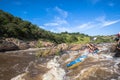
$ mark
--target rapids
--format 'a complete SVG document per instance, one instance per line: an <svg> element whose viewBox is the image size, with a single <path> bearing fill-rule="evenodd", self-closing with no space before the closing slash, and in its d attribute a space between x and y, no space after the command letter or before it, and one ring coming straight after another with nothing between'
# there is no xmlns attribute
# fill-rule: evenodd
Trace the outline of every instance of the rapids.
<svg viewBox="0 0 120 80"><path fill-rule="evenodd" d="M120 58L113 57L113 56L115 53L110 52L110 48L111 44L109 43L105 43L107 44L98 44L97 46L99 47L100 51L98 54L88 54L88 57L76 67L69 69L66 67L66 63L67 64L78 57L86 53L84 50L72 51L67 51L63 54L59 56L51 56L44 58L45 57L35 58L30 52L29 56L23 53L23 55L13 54L15 55L5 54L0 54L0 75L1 80L120 80Z"/></svg>

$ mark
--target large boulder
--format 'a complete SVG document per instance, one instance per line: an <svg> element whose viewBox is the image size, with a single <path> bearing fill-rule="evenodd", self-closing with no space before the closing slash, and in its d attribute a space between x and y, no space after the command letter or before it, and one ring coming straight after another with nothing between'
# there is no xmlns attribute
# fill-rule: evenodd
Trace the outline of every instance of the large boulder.
<svg viewBox="0 0 120 80"><path fill-rule="evenodd" d="M6 38L5 41L13 43L17 46L19 46L17 47L21 50L24 50L30 48L30 47L29 43L26 42L18 39L12 38Z"/></svg>
<svg viewBox="0 0 120 80"><path fill-rule="evenodd" d="M12 42L5 41L1 40L0 43L0 52L8 51L17 50L19 49L17 45L16 45Z"/></svg>

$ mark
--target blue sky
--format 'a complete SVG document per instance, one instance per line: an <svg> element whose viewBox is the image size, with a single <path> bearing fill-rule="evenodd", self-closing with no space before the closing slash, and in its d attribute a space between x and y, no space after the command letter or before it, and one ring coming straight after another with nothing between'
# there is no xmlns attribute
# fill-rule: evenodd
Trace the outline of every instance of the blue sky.
<svg viewBox="0 0 120 80"><path fill-rule="evenodd" d="M66 31L69 32L77 32L84 33L90 35L106 35L117 34L120 30L120 0L0 0L0 9L4 11L8 12L14 15L15 16L22 18L23 20L27 20L33 23L46 30L52 31L53 32L57 32L57 33Z"/></svg>

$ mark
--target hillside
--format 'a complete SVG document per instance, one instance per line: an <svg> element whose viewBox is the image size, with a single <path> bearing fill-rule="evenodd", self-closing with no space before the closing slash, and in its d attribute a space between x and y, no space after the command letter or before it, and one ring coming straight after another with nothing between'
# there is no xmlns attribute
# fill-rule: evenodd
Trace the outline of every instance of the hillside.
<svg viewBox="0 0 120 80"><path fill-rule="evenodd" d="M39 26L34 25L31 23L27 21L22 20L21 18L15 17L12 15L8 13L1 10L0 11L0 35L1 33L0 37L13 37L23 39L33 39L44 38L45 36L45 35L49 34L53 34L48 31L45 31L45 30L38 27Z"/></svg>
<svg viewBox="0 0 120 80"><path fill-rule="evenodd" d="M0 35L1 33L0 38L15 38L23 40L44 40L56 43L84 43L82 44L90 42L98 43L105 42L113 42L113 40L114 36L91 36L93 37L84 34L78 33L80 32L72 33L65 32L59 33L55 33L48 31L45 30L41 28L36 25L35 25L28 21L22 20L21 18L17 17L14 16L9 13L5 12L1 10L0 11ZM95 41L91 40L95 37L97 37L97 39Z"/></svg>
<svg viewBox="0 0 120 80"><path fill-rule="evenodd" d="M116 36L114 35L102 36L98 35L100 36L94 36L90 38L96 38L96 40L93 40L93 43L107 43L110 42L108 43L115 42L114 40Z"/></svg>
<svg viewBox="0 0 120 80"><path fill-rule="evenodd" d="M11 37L20 39L25 40L36 40L40 39L50 41L57 43L72 43L70 42L75 43L85 43L90 41L90 37L88 35L77 33L71 33L65 32L61 33L57 34L59 33L55 33L48 31L47 31L41 28L36 25L35 25L28 21L22 20L21 18L15 17L9 13L5 12L1 10L0 11L0 35L1 33L0 37L3 38L3 37L5 38L9 38Z"/></svg>

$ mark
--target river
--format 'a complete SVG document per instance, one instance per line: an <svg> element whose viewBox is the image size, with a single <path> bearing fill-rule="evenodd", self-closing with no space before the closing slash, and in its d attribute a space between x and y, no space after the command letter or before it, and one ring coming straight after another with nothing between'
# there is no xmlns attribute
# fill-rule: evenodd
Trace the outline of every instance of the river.
<svg viewBox="0 0 120 80"><path fill-rule="evenodd" d="M29 49L28 52L26 52L24 51L20 53L20 51L13 52L9 53L1 53L0 56L0 80L120 80L120 58L113 57L114 53L110 52L109 48L110 44L100 44L98 45L101 51L97 54L88 54L88 56L85 60L75 67L70 69L66 67L66 63L67 64L71 61L82 55L85 51L81 50L75 51L67 51L63 53L65 54L58 56L41 57L39 58L35 57L34 52L31 52Z"/></svg>

